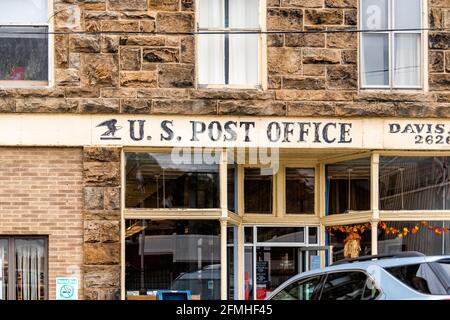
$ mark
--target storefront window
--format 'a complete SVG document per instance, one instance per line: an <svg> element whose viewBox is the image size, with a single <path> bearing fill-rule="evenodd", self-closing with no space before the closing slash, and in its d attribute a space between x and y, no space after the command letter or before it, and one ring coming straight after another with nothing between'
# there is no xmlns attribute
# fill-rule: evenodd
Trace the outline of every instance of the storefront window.
<svg viewBox="0 0 450 320"><path fill-rule="evenodd" d="M378 250L379 254L386 254L407 251L416 251L428 255L440 255L448 253L448 246L450 236L448 232L449 222L439 221L392 221L388 222L380 222L378 230Z"/></svg>
<svg viewBox="0 0 450 320"><path fill-rule="evenodd" d="M220 225L218 221L203 221L167 220L161 221L139 220L126 220L126 287L127 295L157 295L158 291L171 290L189 293L190 299L213 300L220 299L220 257Z"/></svg>
<svg viewBox="0 0 450 320"><path fill-rule="evenodd" d="M131 208L197 208L201 209L208 208L219 208L219 172L218 161L210 161L206 162L203 158L201 153L195 153L187 157L182 157L178 155L170 153L128 153L126 156L126 207Z"/></svg>
<svg viewBox="0 0 450 320"><path fill-rule="evenodd" d="M47 260L46 239L38 238L24 238L10 237L0 239L0 300L42 300L46 299L47 289Z"/></svg>
<svg viewBox="0 0 450 320"><path fill-rule="evenodd" d="M286 168L286 213L293 214L314 214L314 199L315 173L314 169L306 169Z"/></svg>
<svg viewBox="0 0 450 320"><path fill-rule="evenodd" d="M356 258L362 256L371 255L371 223L365 223L363 224L348 225L328 227L329 242L332 247L333 251L332 263L346 258Z"/></svg>
<svg viewBox="0 0 450 320"><path fill-rule="evenodd" d="M365 211L370 210L370 179L371 165L370 158L351 160L337 163L326 166L328 214L336 214L345 213L353 211Z"/></svg>
<svg viewBox="0 0 450 320"><path fill-rule="evenodd" d="M380 193L380 210L446 210L450 209L450 194L449 190L450 176L449 157L380 157L379 187Z"/></svg>
<svg viewBox="0 0 450 320"><path fill-rule="evenodd" d="M273 180L273 175L270 169L264 169L246 168L244 172L244 192L245 212L249 213L272 214Z"/></svg>

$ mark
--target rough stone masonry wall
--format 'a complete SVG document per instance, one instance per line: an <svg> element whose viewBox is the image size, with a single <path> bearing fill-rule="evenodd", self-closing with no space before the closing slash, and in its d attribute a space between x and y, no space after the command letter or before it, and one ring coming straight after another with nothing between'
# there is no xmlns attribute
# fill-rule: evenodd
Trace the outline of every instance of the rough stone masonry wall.
<svg viewBox="0 0 450 320"><path fill-rule="evenodd" d="M55 87L47 90L26 90L0 89L0 112L126 113L157 114L207 114L284 116L336 116L347 117L370 116L427 117L450 117L450 30L431 32L429 38L429 93L374 93L357 90L357 37L354 33L273 35L268 38L268 76L269 90L195 90L195 44L193 36L166 36L151 33L162 32L190 32L195 30L195 0L54 0L54 23L56 31L84 31L91 34L55 35ZM357 28L357 0L267 0L267 30L324 30L340 28ZM434 28L450 28L450 0L428 0L430 26ZM151 32L146 35L100 35L98 31L117 32Z"/></svg>
<svg viewBox="0 0 450 320"><path fill-rule="evenodd" d="M120 148L96 147L85 147L83 152L84 220L84 299L91 300L113 300L120 299L120 259L121 255L120 246L120 182Z"/></svg>

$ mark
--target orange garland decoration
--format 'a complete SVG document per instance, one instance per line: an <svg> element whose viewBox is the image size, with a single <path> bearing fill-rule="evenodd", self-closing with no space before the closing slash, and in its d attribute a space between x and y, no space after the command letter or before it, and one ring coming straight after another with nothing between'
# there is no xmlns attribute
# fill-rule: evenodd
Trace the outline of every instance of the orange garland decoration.
<svg viewBox="0 0 450 320"><path fill-rule="evenodd" d="M378 227L384 231L386 235L390 234L397 237L405 237L411 234L416 234L420 229L422 227L429 230L434 232L436 235L440 236L444 234L449 232L449 228L440 228L432 226L426 221L421 222L416 224L413 228L409 229L408 227L402 227L399 229L392 227L388 227L387 223L383 222L379 223ZM348 235L353 234L357 234L362 235L363 233L371 228L370 223L366 223L364 224L355 225L349 226L337 226L327 227L328 232L338 231L344 233Z"/></svg>

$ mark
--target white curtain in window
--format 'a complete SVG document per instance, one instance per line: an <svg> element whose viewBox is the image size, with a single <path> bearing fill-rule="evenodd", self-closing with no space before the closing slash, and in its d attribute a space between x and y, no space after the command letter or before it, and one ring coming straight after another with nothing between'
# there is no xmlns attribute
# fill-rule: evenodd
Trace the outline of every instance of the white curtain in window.
<svg viewBox="0 0 450 320"><path fill-rule="evenodd" d="M23 23L32 24L48 24L48 0L0 0L0 24L19 24Z"/></svg>
<svg viewBox="0 0 450 320"><path fill-rule="evenodd" d="M198 68L199 79L198 80L199 84L225 84L225 69L224 46L224 35L214 34L201 34L198 38L198 57L199 61Z"/></svg>
<svg viewBox="0 0 450 320"><path fill-rule="evenodd" d="M259 46L259 35L255 34L236 34L229 37L229 83L233 85L241 85L254 86L258 84ZM229 0L230 20L230 28L235 29L259 30L260 26L259 17L259 0Z"/></svg>
<svg viewBox="0 0 450 320"><path fill-rule="evenodd" d="M255 34L251 35L245 35L230 35L229 40L229 83L232 85L236 85L257 86L259 77L258 73L259 57L259 35Z"/></svg>
<svg viewBox="0 0 450 320"><path fill-rule="evenodd" d="M224 84L225 82L224 36L220 34L201 34L198 38L198 80L199 84ZM222 29L225 25L224 0L200 0L199 5L199 26L201 31L215 29Z"/></svg>
<svg viewBox="0 0 450 320"><path fill-rule="evenodd" d="M395 86L403 86L407 87L420 85L420 55L419 51L420 45L420 34L395 34L395 56L394 79Z"/></svg>
<svg viewBox="0 0 450 320"><path fill-rule="evenodd" d="M15 240L16 262L16 298L22 300L37 300L41 298L40 289L41 275L44 270L43 262L44 256L44 247L41 240Z"/></svg>

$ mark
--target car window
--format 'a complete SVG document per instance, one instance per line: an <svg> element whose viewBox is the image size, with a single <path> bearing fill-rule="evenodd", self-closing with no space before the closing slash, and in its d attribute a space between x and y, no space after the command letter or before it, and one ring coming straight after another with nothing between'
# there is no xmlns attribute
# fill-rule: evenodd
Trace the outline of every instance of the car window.
<svg viewBox="0 0 450 320"><path fill-rule="evenodd" d="M343 272L329 273L322 289L320 300L359 300L363 299L363 293L365 298L374 298L372 292L365 292L366 289L371 290L367 285L367 277L365 273L358 271L347 271Z"/></svg>
<svg viewBox="0 0 450 320"><path fill-rule="evenodd" d="M287 286L274 296L271 300L315 300L315 297L313 296L315 289L320 285L321 276L317 276L311 278L299 280Z"/></svg>
<svg viewBox="0 0 450 320"><path fill-rule="evenodd" d="M395 277L406 285L415 290L419 292L424 294L441 295L447 295L447 293L441 282L432 269L426 262L421 264L405 265L396 267L386 268L387 271Z"/></svg>

